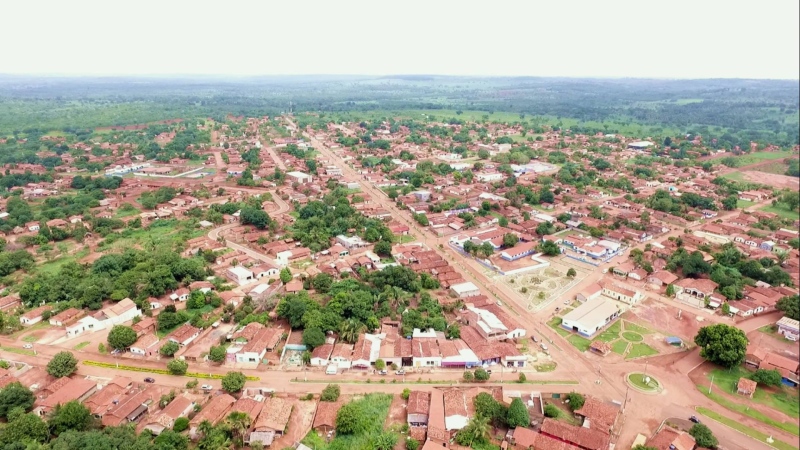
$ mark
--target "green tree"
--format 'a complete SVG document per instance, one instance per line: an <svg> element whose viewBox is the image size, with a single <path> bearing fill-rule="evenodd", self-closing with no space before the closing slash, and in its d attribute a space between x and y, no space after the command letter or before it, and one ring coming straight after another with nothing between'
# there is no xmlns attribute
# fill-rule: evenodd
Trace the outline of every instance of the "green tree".
<svg viewBox="0 0 800 450"><path fill-rule="evenodd" d="M738 204L738 199L736 195L731 195L722 200L722 205L724 210L728 211L732 211L736 209Z"/></svg>
<svg viewBox="0 0 800 450"><path fill-rule="evenodd" d="M222 379L221 383L224 390L229 393L235 393L241 391L246 383L246 379L245 375L240 372L228 372Z"/></svg>
<svg viewBox="0 0 800 450"><path fill-rule="evenodd" d="M173 430L165 429L154 440L154 450L187 450L189 445L189 441L188 437Z"/></svg>
<svg viewBox="0 0 800 450"><path fill-rule="evenodd" d="M377 255L385 257L391 257L392 247L391 243L387 241L382 240L375 243L374 250Z"/></svg>
<svg viewBox="0 0 800 450"><path fill-rule="evenodd" d="M407 401L409 399L411 391L407 388L404 388L401 394L402 399Z"/></svg>
<svg viewBox="0 0 800 450"><path fill-rule="evenodd" d="M94 420L88 408L76 401L71 401L63 405L57 405L51 414L49 420L49 425L50 429L54 435L58 435L65 431L71 430L82 431L89 429L92 425Z"/></svg>
<svg viewBox="0 0 800 450"><path fill-rule="evenodd" d="M548 240L543 241L538 247L538 251L542 252L545 256L556 256L560 254L560 249L557 244Z"/></svg>
<svg viewBox="0 0 800 450"><path fill-rule="evenodd" d="M293 278L291 272L288 267L284 267L280 272L279 278L284 285L290 282Z"/></svg>
<svg viewBox="0 0 800 450"><path fill-rule="evenodd" d="M585 402L585 397L581 394L573 391L569 393L566 397L569 406L572 411L578 410L584 406Z"/></svg>
<svg viewBox="0 0 800 450"><path fill-rule="evenodd" d="M784 193L781 199L784 204L786 204L789 210L792 211L796 209L800 206L800 193L796 191L790 191L785 193Z"/></svg>
<svg viewBox="0 0 800 450"><path fill-rule="evenodd" d="M453 323L447 327L446 333L446 337L449 339L457 339L461 337L460 328L458 324L457 323Z"/></svg>
<svg viewBox="0 0 800 450"><path fill-rule="evenodd" d="M47 424L36 414L31 413L20 416L7 425L0 434L0 443L8 445L17 442L38 442L42 443L46 441L50 434ZM26 448L23 444L23 449Z"/></svg>
<svg viewBox="0 0 800 450"><path fill-rule="evenodd" d="M4 387L0 392L0 417L6 418L11 410L15 408L21 408L25 411L29 410L33 406L35 399L34 394L27 388L23 386L18 382L13 382Z"/></svg>
<svg viewBox="0 0 800 450"><path fill-rule="evenodd" d="M230 413L225 421L225 425L230 429L237 447L241 447L243 444L245 434L249 429L252 423L252 419L246 412L235 411Z"/></svg>
<svg viewBox="0 0 800 450"><path fill-rule="evenodd" d="M468 383L470 383L474 381L474 376L473 372L467 371L466 370L463 374L463 380Z"/></svg>
<svg viewBox="0 0 800 450"><path fill-rule="evenodd" d="M665 294L669 297L674 297L676 293L675 292L675 288L673 284L669 284L666 289L666 290Z"/></svg>
<svg viewBox="0 0 800 450"><path fill-rule="evenodd" d="M181 432L187 430L189 427L189 419L186 417L181 417L177 419L176 419L173 426L173 430L177 432Z"/></svg>
<svg viewBox="0 0 800 450"><path fill-rule="evenodd" d="M46 370L52 376L58 378L69 376L77 370L78 361L71 352L63 351L56 354L47 365Z"/></svg>
<svg viewBox="0 0 800 450"><path fill-rule="evenodd" d="M177 343L172 341L169 341L161 347L159 351L161 355L170 357L174 355L178 351L180 347Z"/></svg>
<svg viewBox="0 0 800 450"><path fill-rule="evenodd" d="M765 369L759 369L752 374L750 378L758 383L763 385L776 387L782 385L782 376L780 372L774 369L769 370Z"/></svg>
<svg viewBox="0 0 800 450"><path fill-rule="evenodd" d="M107 339L109 346L114 349L123 350L134 344L138 338L136 332L131 327L122 325L115 325L109 332Z"/></svg>
<svg viewBox="0 0 800 450"><path fill-rule="evenodd" d="M384 360L382 359L377 359L375 362L375 368L378 370L383 370L386 368L386 364Z"/></svg>
<svg viewBox="0 0 800 450"><path fill-rule="evenodd" d="M420 442L416 440L409 437L406 439L406 443L405 446L406 450L418 450L420 446Z"/></svg>
<svg viewBox="0 0 800 450"><path fill-rule="evenodd" d="M800 295L794 295L792 296L786 296L781 298L776 304L776 309L780 310L787 316L792 319L796 320L800 320Z"/></svg>
<svg viewBox="0 0 800 450"><path fill-rule="evenodd" d="M545 417L552 418L558 418L561 413L561 412L557 406L551 404L547 404L544 408L544 413Z"/></svg>
<svg viewBox="0 0 800 450"><path fill-rule="evenodd" d="M182 360L174 359L167 364L167 368L171 374L176 375L183 375L187 372L188 368L188 363Z"/></svg>
<svg viewBox="0 0 800 450"><path fill-rule="evenodd" d="M577 274L576 270L573 268L571 268L567 270L566 276L570 278L574 278Z"/></svg>
<svg viewBox="0 0 800 450"><path fill-rule="evenodd" d="M467 426L460 430L456 436L456 442L460 445L472 446L474 444L483 444L487 442L490 434L489 418L476 415L470 421Z"/></svg>
<svg viewBox="0 0 800 450"><path fill-rule="evenodd" d="M743 331L738 328L724 324L716 324L708 326L702 327L699 331L694 340L695 344L702 348L700 355L707 360L727 368L731 368L739 365L744 361L748 342L747 337Z"/></svg>
<svg viewBox="0 0 800 450"><path fill-rule="evenodd" d="M693 425L689 431L690 435L695 438L696 443L699 447L710 448L714 448L718 445L718 441L711 431L706 425L697 423Z"/></svg>
<svg viewBox="0 0 800 450"><path fill-rule="evenodd" d="M508 426L513 428L518 427L527 427L530 423L530 416L527 408L519 397L515 397L512 401L508 409L507 422Z"/></svg>
<svg viewBox="0 0 800 450"><path fill-rule="evenodd" d="M337 414L335 422L335 426L337 434L346 435L350 435L359 434L364 431L363 424L364 414L357 402L351 402L342 406Z"/></svg>
<svg viewBox="0 0 800 450"><path fill-rule="evenodd" d="M490 375L486 370L482 368L479 368L474 371L474 376L475 380L480 382L487 381L489 380L490 376Z"/></svg>
<svg viewBox="0 0 800 450"><path fill-rule="evenodd" d="M302 343L307 346L313 349L322 345L325 343L325 335L321 329L317 328L310 328L303 331L302 339Z"/></svg>
<svg viewBox="0 0 800 450"><path fill-rule="evenodd" d="M509 248L513 247L519 242L519 238L516 234L510 233L506 233L503 237L503 246L507 248Z"/></svg>
<svg viewBox="0 0 800 450"><path fill-rule="evenodd" d="M209 351L208 358L212 361L216 363L221 363L226 359L227 353L225 347L221 346L212 346Z"/></svg>
<svg viewBox="0 0 800 450"><path fill-rule="evenodd" d="M327 402L336 402L339 397L341 392L339 384L328 384L323 390L320 397L320 401Z"/></svg>
<svg viewBox="0 0 800 450"><path fill-rule="evenodd" d="M632 450L659 450L659 449L655 447L647 446L640 444L638 444L631 449Z"/></svg>

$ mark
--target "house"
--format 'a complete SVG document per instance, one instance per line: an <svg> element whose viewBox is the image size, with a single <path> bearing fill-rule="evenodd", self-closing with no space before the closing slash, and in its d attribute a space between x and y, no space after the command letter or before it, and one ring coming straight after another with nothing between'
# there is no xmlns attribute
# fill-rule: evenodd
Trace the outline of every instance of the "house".
<svg viewBox="0 0 800 450"><path fill-rule="evenodd" d="M518 427L513 430L512 440L514 449L523 450L581 450L581 448L565 442L556 439L544 434L539 433L528 428Z"/></svg>
<svg viewBox="0 0 800 450"><path fill-rule="evenodd" d="M750 360L750 355L747 355L746 363L757 365L757 369L776 370L780 372L784 383L789 385L796 386L800 383L798 375L800 374L800 362L775 353L769 352L761 348L757 348L754 352L754 358Z"/></svg>
<svg viewBox="0 0 800 450"><path fill-rule="evenodd" d="M513 339L525 336L527 332L520 324L501 308L494 304L486 304L479 308L468 304L464 311L462 319L466 325L472 325L479 331L482 336L488 340L496 340Z"/></svg>
<svg viewBox="0 0 800 450"><path fill-rule="evenodd" d="M693 450L696 445L695 439L690 435L687 432L676 430L668 426L664 426L654 436L647 440L645 445L659 450Z"/></svg>
<svg viewBox="0 0 800 450"><path fill-rule="evenodd" d="M92 332L105 329L132 320L133 318L141 315L141 311L131 299L126 298L113 305L99 311L91 316L87 316L80 319L76 322L65 327L67 337L74 337L86 332Z"/></svg>
<svg viewBox="0 0 800 450"><path fill-rule="evenodd" d="M540 429L540 433L544 435L575 446L585 450L608 450L611 436L605 433L585 427L580 427L572 425L549 418L545 418Z"/></svg>
<svg viewBox="0 0 800 450"><path fill-rule="evenodd" d="M74 322L80 318L85 314L82 310L74 308L68 308L54 316L50 317L50 325L57 327L61 327L65 326Z"/></svg>
<svg viewBox="0 0 800 450"><path fill-rule="evenodd" d="M18 307L21 305L20 297L17 293L0 298L0 310L6 310Z"/></svg>
<svg viewBox="0 0 800 450"><path fill-rule="evenodd" d="M310 365L322 367L327 366L330 362L331 355L334 348L333 344L327 343L317 347L312 351L311 356Z"/></svg>
<svg viewBox="0 0 800 450"><path fill-rule="evenodd" d="M605 283L602 290L603 295L628 304L632 306L638 303L644 296L638 291L617 284Z"/></svg>
<svg viewBox="0 0 800 450"><path fill-rule="evenodd" d="M429 413L431 396L430 392L426 392L414 390L409 395L407 402L407 422L409 426L427 426Z"/></svg>
<svg viewBox="0 0 800 450"><path fill-rule="evenodd" d="M785 316L779 320L776 325L778 329L778 333L784 336L787 340L796 341L800 338L800 321L795 320Z"/></svg>
<svg viewBox="0 0 800 450"><path fill-rule="evenodd" d="M264 277L270 278L279 276L280 269L268 263L263 263L253 267L252 266L251 270L256 279L260 279Z"/></svg>
<svg viewBox="0 0 800 450"><path fill-rule="evenodd" d="M149 409L156 401L155 397L158 392L151 389L144 390L130 394L121 399L108 410L102 417L101 422L105 427L122 425L124 424L138 421Z"/></svg>
<svg viewBox="0 0 800 450"><path fill-rule="evenodd" d="M225 273L226 278L235 283L239 285L247 284L248 282L253 280L254 276L253 272L242 266L235 266L227 269Z"/></svg>
<svg viewBox="0 0 800 450"><path fill-rule="evenodd" d="M335 344L332 352L330 358L330 362L336 365L340 369L349 369L352 363L353 345L340 342Z"/></svg>
<svg viewBox="0 0 800 450"><path fill-rule="evenodd" d="M674 283L678 278L677 276L667 271L660 270L652 273L646 279L648 283L655 285L659 287L663 286L667 286Z"/></svg>
<svg viewBox="0 0 800 450"><path fill-rule="evenodd" d="M505 260L510 261L515 261L524 257L532 254L536 252L538 242L531 241L518 244L513 247L506 249L500 253L500 257Z"/></svg>
<svg viewBox="0 0 800 450"><path fill-rule="evenodd" d="M292 403L288 400L283 398L273 396L265 399L264 404L256 420L254 420L252 431L246 436L245 443L250 445L258 441L265 446L270 446L275 438L283 436L287 428L293 407Z"/></svg>
<svg viewBox="0 0 800 450"><path fill-rule="evenodd" d="M737 384L737 394L745 396L752 398L757 386L757 382L743 377L741 377Z"/></svg>
<svg viewBox="0 0 800 450"><path fill-rule="evenodd" d="M175 291L170 295L170 299L174 301L187 301L191 293L192 292L188 289L184 288L180 288Z"/></svg>
<svg viewBox="0 0 800 450"><path fill-rule="evenodd" d="M584 418L584 427L587 427L587 422L589 428L600 431L606 434L611 434L614 430L618 418L620 414L620 407L615 404L602 402L596 398L591 396L586 396L584 405L580 408L574 411L575 415Z"/></svg>
<svg viewBox="0 0 800 450"><path fill-rule="evenodd" d="M208 420L210 423L215 424L224 417L233 404L235 403L236 399L228 394L216 395L207 403L201 409L190 421L190 429L189 434L194 440L198 435L198 427L203 421Z"/></svg>
<svg viewBox="0 0 800 450"><path fill-rule="evenodd" d="M20 323L25 326L30 326L40 322L43 318L44 314L52 310L52 305L43 305L32 310L20 316Z"/></svg>
<svg viewBox="0 0 800 450"><path fill-rule="evenodd" d="M441 366L442 357L435 339L429 338L412 338L412 363L414 367L437 367Z"/></svg>
<svg viewBox="0 0 800 450"><path fill-rule="evenodd" d="M243 363L260 363L263 359L267 351L272 351L280 340L283 332L281 328L263 328L258 330L236 354L236 362Z"/></svg>
<svg viewBox="0 0 800 450"><path fill-rule="evenodd" d="M144 428L150 431L155 435L158 435L166 429L172 429L177 419L183 417L187 417L193 411L195 404L193 401L183 395L173 399L159 414L151 416L149 421Z"/></svg>
<svg viewBox="0 0 800 450"><path fill-rule="evenodd" d="M433 389L431 392L430 407L428 417L427 433L428 443L435 443L439 447L446 446L450 438L450 433L447 431L445 419L444 396L444 392L439 389Z"/></svg>
<svg viewBox="0 0 800 450"><path fill-rule="evenodd" d="M44 399L37 399L34 405L34 412L41 416L47 415L59 405L63 405L71 401L77 401L81 403L92 395L98 388L98 382L82 378L67 379L67 382L57 380L60 386Z"/></svg>
<svg viewBox="0 0 800 450"><path fill-rule="evenodd" d="M298 183L303 184L312 182L313 178L312 176L298 171L293 171L285 173L288 179L289 184Z"/></svg>
<svg viewBox="0 0 800 450"><path fill-rule="evenodd" d="M319 402L317 407L312 426L312 429L316 430L324 435L335 430L336 415L343 405L345 403L341 400L334 402Z"/></svg>
<svg viewBox="0 0 800 450"><path fill-rule="evenodd" d="M455 284L450 287L451 292L458 298L463 298L475 296L482 294L480 290L476 285L471 282L465 282L463 283Z"/></svg>
<svg viewBox="0 0 800 450"><path fill-rule="evenodd" d="M576 299L583 303L589 300L599 298L603 290L599 283L593 283L585 288L577 294Z"/></svg>
<svg viewBox="0 0 800 450"><path fill-rule="evenodd" d="M689 296L701 299L703 299L712 295L718 286L718 284L711 280L707 279L698 279L686 278L674 283L676 290L676 295L680 295Z"/></svg>
<svg viewBox="0 0 800 450"><path fill-rule="evenodd" d="M366 247L370 245L369 243L364 241L358 236L352 236L336 235L336 242L348 249Z"/></svg>
<svg viewBox="0 0 800 450"><path fill-rule="evenodd" d="M183 347L187 346L199 336L202 330L191 325L187 323L181 326L168 335L167 338L168 340L176 343Z"/></svg>
<svg viewBox="0 0 800 450"><path fill-rule="evenodd" d="M136 332L138 338L146 334L156 332L156 319L152 317L145 317L145 318L136 323L132 325L132 329Z"/></svg>
<svg viewBox="0 0 800 450"><path fill-rule="evenodd" d="M150 356L157 355L160 347L158 346L159 340L158 336L153 333L142 335L129 349L132 354L143 356Z"/></svg>
<svg viewBox="0 0 800 450"><path fill-rule="evenodd" d="M124 397L131 387L133 383L130 378L117 376L110 381L101 389L86 400L84 404L95 418L101 419L114 405L118 403L120 399Z"/></svg>
<svg viewBox="0 0 800 450"><path fill-rule="evenodd" d="M561 326L566 329L571 331L575 331L584 336L591 337L619 316L621 313L617 306L606 299L601 297L589 300L568 313L563 317Z"/></svg>
<svg viewBox="0 0 800 450"><path fill-rule="evenodd" d="M592 342L590 346L590 350L598 354L605 356L610 353L612 349L611 345L606 342L597 340Z"/></svg>

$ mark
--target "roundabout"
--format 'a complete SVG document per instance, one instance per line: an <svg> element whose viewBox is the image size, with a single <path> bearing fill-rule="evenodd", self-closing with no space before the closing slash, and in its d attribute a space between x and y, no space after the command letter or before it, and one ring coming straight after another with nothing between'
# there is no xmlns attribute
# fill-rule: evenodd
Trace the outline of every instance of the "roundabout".
<svg viewBox="0 0 800 450"><path fill-rule="evenodd" d="M627 375L626 378L627 383L632 387L637 390L644 393L657 393L661 391L662 387L659 381L653 377L642 373L635 372Z"/></svg>

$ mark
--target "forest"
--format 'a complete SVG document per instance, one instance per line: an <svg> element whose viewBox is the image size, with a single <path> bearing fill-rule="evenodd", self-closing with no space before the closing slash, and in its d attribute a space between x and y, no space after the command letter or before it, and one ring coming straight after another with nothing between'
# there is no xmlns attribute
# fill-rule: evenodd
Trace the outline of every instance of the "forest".
<svg viewBox="0 0 800 450"><path fill-rule="evenodd" d="M678 133L698 134L734 145L749 144L750 140L787 146L799 144L800 88L795 80L690 80L517 78L411 77L266 77L229 79L209 77L195 78L28 78L16 76L0 76L0 135L53 131L72 132L84 129L146 123L170 119L223 119L227 114L255 116L304 111L319 112L321 117L345 119L349 113L376 113L391 116L403 111L450 115L449 110L478 112L490 120L509 121L509 115L543 124L568 126L575 131L585 132L622 133L634 129L657 138Z"/></svg>

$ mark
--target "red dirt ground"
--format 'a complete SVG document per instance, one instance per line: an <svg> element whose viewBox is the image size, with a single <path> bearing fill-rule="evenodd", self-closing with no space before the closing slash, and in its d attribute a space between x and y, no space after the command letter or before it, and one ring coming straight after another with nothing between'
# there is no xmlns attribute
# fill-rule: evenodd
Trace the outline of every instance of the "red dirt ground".
<svg viewBox="0 0 800 450"><path fill-rule="evenodd" d="M317 405L315 401L303 401L293 398L294 407L290 417L287 433L273 443L273 448L282 449L282 448L291 447L298 442L310 431Z"/></svg>
<svg viewBox="0 0 800 450"><path fill-rule="evenodd" d="M678 309L670 305L653 300L648 300L633 311L626 313L622 318L662 333L667 333L681 338L690 342L696 334L700 327L707 324L696 320L696 316L688 306L681 314L681 319L677 318Z"/></svg>
<svg viewBox="0 0 800 450"><path fill-rule="evenodd" d="M800 186L800 178L758 171L743 171L742 173L746 180L753 182L760 183L783 189L785 188L797 190Z"/></svg>

